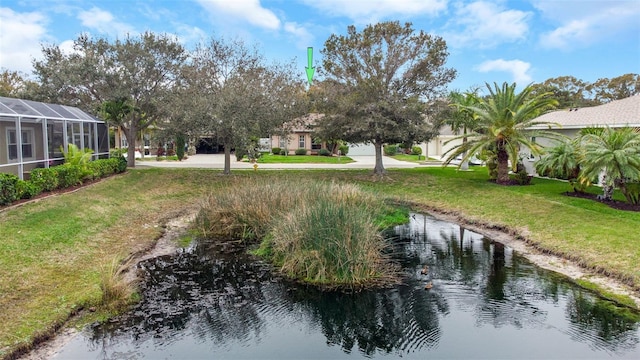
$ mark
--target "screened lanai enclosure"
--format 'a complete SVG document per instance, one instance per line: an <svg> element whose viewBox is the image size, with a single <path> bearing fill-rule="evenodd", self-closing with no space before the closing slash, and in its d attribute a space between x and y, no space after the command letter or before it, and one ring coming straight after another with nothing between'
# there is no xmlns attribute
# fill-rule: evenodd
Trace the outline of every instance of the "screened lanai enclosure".
<svg viewBox="0 0 640 360"><path fill-rule="evenodd" d="M27 179L32 169L52 166L62 164L64 160L63 149L67 149L68 144L74 144L80 149L93 149L93 159L109 157L109 138L107 125L93 116L75 107L24 100L12 98L0 97L0 172L13 174L18 176L22 179Z"/></svg>

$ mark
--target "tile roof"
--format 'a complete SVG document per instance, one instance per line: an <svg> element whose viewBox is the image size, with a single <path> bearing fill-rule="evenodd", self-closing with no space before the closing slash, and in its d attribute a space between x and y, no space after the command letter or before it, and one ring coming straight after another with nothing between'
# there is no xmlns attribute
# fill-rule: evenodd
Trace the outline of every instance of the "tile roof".
<svg viewBox="0 0 640 360"><path fill-rule="evenodd" d="M640 94L623 99L612 101L602 105L591 107L567 109L547 113L536 118L535 121L554 123L559 124L561 128L569 128L602 127L602 126L619 127L629 126L634 127L640 127ZM534 128L545 128L548 126L539 125ZM558 128L558 125L552 125L552 128Z"/></svg>

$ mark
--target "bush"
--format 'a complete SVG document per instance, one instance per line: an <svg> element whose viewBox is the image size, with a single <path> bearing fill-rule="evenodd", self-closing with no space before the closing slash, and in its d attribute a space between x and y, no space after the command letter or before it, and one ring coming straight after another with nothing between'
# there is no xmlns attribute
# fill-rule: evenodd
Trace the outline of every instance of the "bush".
<svg viewBox="0 0 640 360"><path fill-rule="evenodd" d="M271 150L272 154L276 155L280 155L282 149L279 147L273 147Z"/></svg>
<svg viewBox="0 0 640 360"><path fill-rule="evenodd" d="M330 156L332 155L330 151L326 149L323 148L318 151L318 154L321 156Z"/></svg>
<svg viewBox="0 0 640 360"><path fill-rule="evenodd" d="M18 180L17 189L18 195L20 199L29 199L34 197L42 192L40 188L36 185L30 181Z"/></svg>
<svg viewBox="0 0 640 360"><path fill-rule="evenodd" d="M185 156L185 140L183 135L178 135L176 138L176 154L179 161L183 160Z"/></svg>
<svg viewBox="0 0 640 360"><path fill-rule="evenodd" d="M295 150L295 155L306 155L307 153L307 149L301 148L299 148Z"/></svg>
<svg viewBox="0 0 640 360"><path fill-rule="evenodd" d="M398 150L398 145L385 145L383 149L384 155L388 156L392 156L397 154Z"/></svg>
<svg viewBox="0 0 640 360"><path fill-rule="evenodd" d="M492 180L496 180L498 176L498 172L497 168L498 168L497 160L495 156L493 156L487 158L486 165L488 171L489 179Z"/></svg>
<svg viewBox="0 0 640 360"><path fill-rule="evenodd" d="M345 145L341 145L340 147L339 145L339 150L341 155L346 156L348 154L349 150L349 146Z"/></svg>
<svg viewBox="0 0 640 360"><path fill-rule="evenodd" d="M18 187L19 178L13 174L0 173L0 205L6 205L10 204L19 198Z"/></svg>
<svg viewBox="0 0 640 360"><path fill-rule="evenodd" d="M517 165L517 169L513 177L519 185L529 185L532 177L528 174L523 164L522 163L518 163Z"/></svg>
<svg viewBox="0 0 640 360"><path fill-rule="evenodd" d="M283 148L280 152L280 155L287 155L287 151L284 149Z"/></svg>
<svg viewBox="0 0 640 360"><path fill-rule="evenodd" d="M82 184L83 175L83 171L78 165L65 164L60 166L56 167L58 175L59 185L60 188L65 188L73 186Z"/></svg>
<svg viewBox="0 0 640 360"><path fill-rule="evenodd" d="M411 149L411 154L414 155L418 155L418 156L422 154L422 148L419 146L413 146Z"/></svg>
<svg viewBox="0 0 640 360"><path fill-rule="evenodd" d="M127 160L125 157L119 157L115 158L111 158L108 160L114 164L110 165L113 167L115 173L121 173L126 171L128 165Z"/></svg>
<svg viewBox="0 0 640 360"><path fill-rule="evenodd" d="M59 167L53 167L49 168L38 168L31 170L30 181L37 186L43 191L52 191L58 188L59 183L59 179L57 169Z"/></svg>

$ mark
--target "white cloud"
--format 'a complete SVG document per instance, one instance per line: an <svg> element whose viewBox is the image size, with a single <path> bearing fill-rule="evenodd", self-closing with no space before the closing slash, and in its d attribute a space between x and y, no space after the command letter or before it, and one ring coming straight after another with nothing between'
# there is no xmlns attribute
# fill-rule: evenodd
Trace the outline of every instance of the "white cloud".
<svg viewBox="0 0 640 360"><path fill-rule="evenodd" d="M482 1L475 2L463 5L458 5L452 18L446 25L446 29L454 29L446 31L444 36L451 45L455 47L472 46L483 48L489 48L505 42L512 42L524 39L528 33L529 27L528 22L531 17L531 13L518 10L513 10L505 9L499 4Z"/></svg>
<svg viewBox="0 0 640 360"><path fill-rule="evenodd" d="M528 84L532 81L532 77L528 73L531 67L529 63L519 60L510 60L499 59L495 60L491 60L483 62L475 67L476 70L483 73L497 71L510 73L514 82L521 85Z"/></svg>
<svg viewBox="0 0 640 360"><path fill-rule="evenodd" d="M208 12L215 16L219 16L221 12L224 16L231 16L259 27L274 30L279 29L281 24L279 19L272 11L262 7L259 0L197 0Z"/></svg>
<svg viewBox="0 0 640 360"><path fill-rule="evenodd" d="M93 6L92 10L80 11L77 16L83 26L92 29L94 29L100 33L115 37L118 36L122 36L135 33L135 29L131 26L125 23L117 21L113 15L109 12Z"/></svg>
<svg viewBox="0 0 640 360"><path fill-rule="evenodd" d="M18 71L29 73L33 70L31 64L33 58L39 58L41 55L41 43L45 41L49 40L45 26L49 20L42 14L37 12L21 13L16 12L8 8L0 8L0 67L13 71Z"/></svg>
<svg viewBox="0 0 640 360"><path fill-rule="evenodd" d="M307 29L300 25L294 22L286 22L284 25L284 30L288 33L293 37L297 47L301 48L305 48L312 44L314 37Z"/></svg>
<svg viewBox="0 0 640 360"><path fill-rule="evenodd" d="M435 15L446 9L448 0L370 0L366 1L344 0L303 0L304 3L308 5L333 16L345 16L359 23L373 23L383 18L402 16Z"/></svg>
<svg viewBox="0 0 640 360"><path fill-rule="evenodd" d="M198 27L185 24L174 24L175 31L179 42L184 45L185 44L197 43L207 38L208 36L205 31L204 31Z"/></svg>
<svg viewBox="0 0 640 360"><path fill-rule="evenodd" d="M594 1L581 3L579 7L573 2L543 1L537 1L533 4L541 13L545 17L559 24L554 30L543 33L540 37L541 47L567 49L584 46L597 42L614 38L626 32L637 38L640 31L640 2L633 0L631 1Z"/></svg>

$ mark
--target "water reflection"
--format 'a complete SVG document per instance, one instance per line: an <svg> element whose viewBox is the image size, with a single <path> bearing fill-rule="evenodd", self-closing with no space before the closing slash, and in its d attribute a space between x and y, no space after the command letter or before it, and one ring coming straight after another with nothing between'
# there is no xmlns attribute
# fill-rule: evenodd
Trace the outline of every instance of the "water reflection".
<svg viewBox="0 0 640 360"><path fill-rule="evenodd" d="M84 337L76 338L56 358L150 359L155 358L283 358L399 357L544 357L619 357L636 358L640 356L638 314L615 306L572 285L562 277L537 268L503 245L453 224L439 221L426 215L414 214L410 223L387 233L391 243L390 252L404 270L404 282L394 288L350 294L322 292L310 287L293 284L273 274L268 266L245 255L242 249L232 253L222 252L214 246L199 245L174 256L155 259L144 263L145 282L142 289L144 300L130 312L108 323L91 327ZM432 288L425 290L426 283L434 284Z"/></svg>

